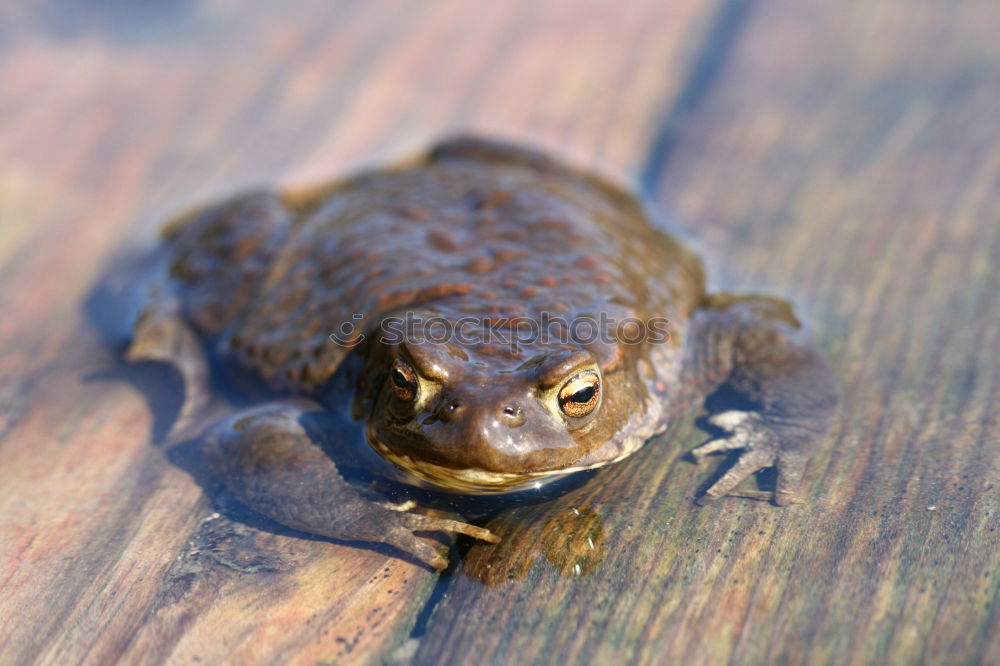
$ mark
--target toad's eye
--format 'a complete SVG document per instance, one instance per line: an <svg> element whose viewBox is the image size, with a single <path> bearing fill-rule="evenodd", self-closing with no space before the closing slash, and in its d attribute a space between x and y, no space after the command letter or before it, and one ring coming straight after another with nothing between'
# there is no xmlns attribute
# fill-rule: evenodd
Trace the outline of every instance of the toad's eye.
<svg viewBox="0 0 1000 666"><path fill-rule="evenodd" d="M403 359L397 358L391 370L390 379L394 393L402 400L409 402L413 400L416 396L418 387L417 377L415 372L411 366Z"/></svg>
<svg viewBox="0 0 1000 666"><path fill-rule="evenodd" d="M560 407L567 416L578 418L590 414L596 407L600 400L600 378L597 372L593 370L587 370L576 375L564 384L559 392L558 397Z"/></svg>

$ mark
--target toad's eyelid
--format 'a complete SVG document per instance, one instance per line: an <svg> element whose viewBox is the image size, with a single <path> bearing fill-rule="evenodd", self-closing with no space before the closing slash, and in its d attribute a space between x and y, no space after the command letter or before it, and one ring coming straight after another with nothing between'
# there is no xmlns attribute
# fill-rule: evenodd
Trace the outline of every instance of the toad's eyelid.
<svg viewBox="0 0 1000 666"><path fill-rule="evenodd" d="M397 376L404 384L416 386L417 380L416 374L411 372L407 369L399 367L394 367L393 370L394 382Z"/></svg>
<svg viewBox="0 0 1000 666"><path fill-rule="evenodd" d="M567 400L571 398L582 391L591 389L598 390L600 386L600 379L596 372L584 370L571 377L563 386L559 392L559 400Z"/></svg>
<svg viewBox="0 0 1000 666"><path fill-rule="evenodd" d="M411 373L414 375L418 374L416 367L409 359L401 355L393 361L392 369L400 372L404 374Z"/></svg>
<svg viewBox="0 0 1000 666"><path fill-rule="evenodd" d="M586 368L571 374L565 381L560 390L560 393L574 393L580 390L594 386L599 385L600 381L599 375L595 370Z"/></svg>
<svg viewBox="0 0 1000 666"><path fill-rule="evenodd" d="M599 378L596 372L591 370L584 370L573 376L568 383L574 385L592 386L599 382Z"/></svg>
<svg viewBox="0 0 1000 666"><path fill-rule="evenodd" d="M410 349L406 347L401 347L397 353L397 358L401 359L409 365L418 377L434 382L441 383L447 382L449 378L448 370L432 357L426 358L421 358L422 353L415 353Z"/></svg>
<svg viewBox="0 0 1000 666"><path fill-rule="evenodd" d="M585 352L570 358L565 361L543 371L538 380L538 387L544 390L551 389L568 381L587 369L591 369L599 376L594 359L590 354Z"/></svg>

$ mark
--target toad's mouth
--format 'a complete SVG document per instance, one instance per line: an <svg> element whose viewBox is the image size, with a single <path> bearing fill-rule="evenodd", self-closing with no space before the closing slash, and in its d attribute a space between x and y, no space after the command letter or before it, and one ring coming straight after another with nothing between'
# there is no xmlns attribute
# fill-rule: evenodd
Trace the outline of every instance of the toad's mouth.
<svg viewBox="0 0 1000 666"><path fill-rule="evenodd" d="M382 442L370 438L369 443L378 454L413 479L434 488L465 494L483 495L508 493L539 488L546 483L573 473L601 466L605 463L534 472L498 472L473 468L451 468L415 458L409 455L394 451Z"/></svg>

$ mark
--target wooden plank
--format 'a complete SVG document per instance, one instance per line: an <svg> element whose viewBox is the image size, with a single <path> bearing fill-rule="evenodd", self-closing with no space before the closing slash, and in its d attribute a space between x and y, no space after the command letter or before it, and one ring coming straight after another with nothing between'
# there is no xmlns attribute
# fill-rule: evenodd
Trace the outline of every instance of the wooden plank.
<svg viewBox="0 0 1000 666"><path fill-rule="evenodd" d="M1000 659L1000 426L997 414L1000 367L1000 195L1000 51L995 36L995 3L973 1L957 3L770 0L756 3L711 90L666 130L645 180L658 184L661 203L702 242L716 287L790 294L799 303L843 380L845 396L838 427L812 463L804 486L808 504L782 510L738 499L699 509L690 500L706 473L679 458L683 451L706 438L686 423L630 460L555 503L508 512L497 524L509 540L496 549L474 546L428 625L417 652L423 663L464 663L473 655L490 655L490 663L738 663L742 664L995 663ZM545 539L548 520L563 521L563 541ZM595 511L603 523L574 516L573 511ZM583 564L579 572L558 564L567 560Z"/></svg>
<svg viewBox="0 0 1000 666"><path fill-rule="evenodd" d="M236 523L215 515L198 482L167 453L150 445L154 414L167 412L177 389L156 369L124 367L108 341L122 342L108 303L92 293L95 283L125 247L150 245L163 218L180 208L250 184L305 184L414 150L451 128L469 128L528 139L619 173L636 172L663 108L677 94L717 3L640 1L627 6L605 0L485 3L439 2L214 2L117 3L84 9L62 2L0 4L0 347L0 660L8 663L288 662L340 661L369 662L415 648L406 639L438 579L433 573L378 548L364 549L292 536L273 525Z"/></svg>

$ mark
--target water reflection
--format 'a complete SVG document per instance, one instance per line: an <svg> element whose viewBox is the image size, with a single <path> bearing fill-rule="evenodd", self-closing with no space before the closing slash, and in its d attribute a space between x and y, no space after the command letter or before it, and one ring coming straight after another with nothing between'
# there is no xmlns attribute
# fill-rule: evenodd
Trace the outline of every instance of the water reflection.
<svg viewBox="0 0 1000 666"><path fill-rule="evenodd" d="M596 570L606 555L604 523L595 510L583 506L553 507L554 513L544 522L522 524L500 519L488 522L489 528L501 537L501 542L495 545L475 544L463 559L462 571L468 577L489 586L524 578L541 556L564 577L581 577Z"/></svg>
<svg viewBox="0 0 1000 666"><path fill-rule="evenodd" d="M605 533L603 523L595 511L587 507L573 507L559 512L548 521L542 529L540 543L547 560L563 575L577 577L588 574L597 568L605 557Z"/></svg>

